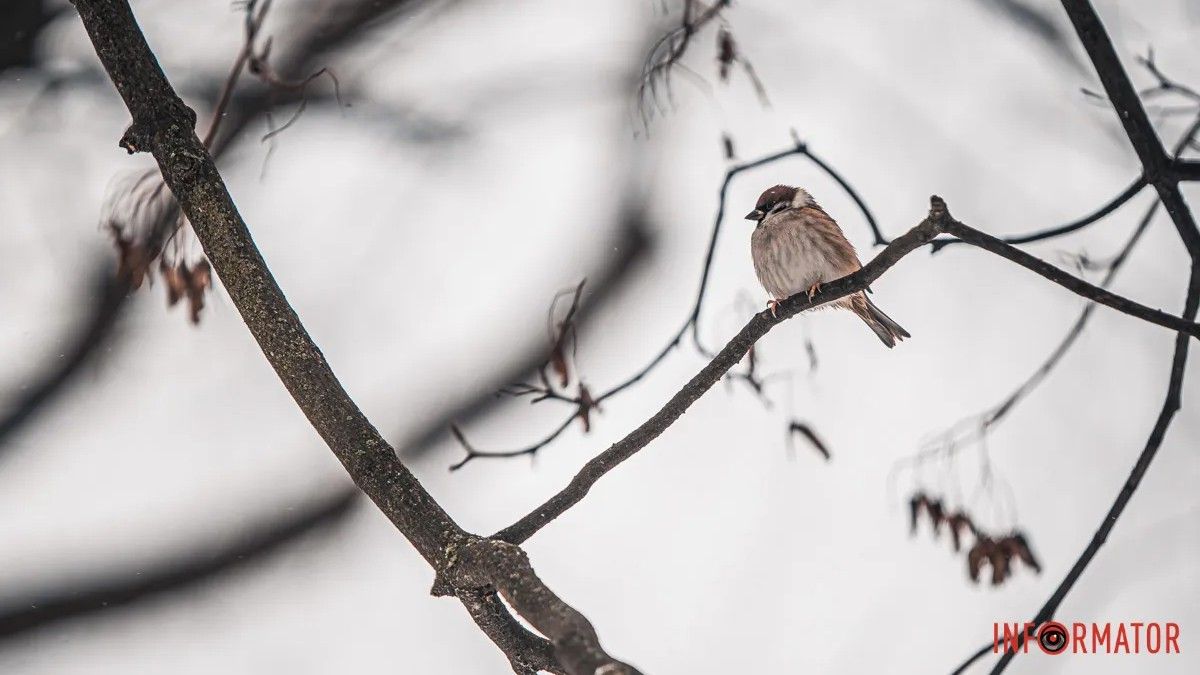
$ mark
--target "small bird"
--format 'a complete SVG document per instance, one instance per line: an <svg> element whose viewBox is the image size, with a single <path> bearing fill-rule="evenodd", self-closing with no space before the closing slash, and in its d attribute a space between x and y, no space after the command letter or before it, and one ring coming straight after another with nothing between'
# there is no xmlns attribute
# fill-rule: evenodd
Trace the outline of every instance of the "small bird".
<svg viewBox="0 0 1200 675"><path fill-rule="evenodd" d="M799 292L807 292L810 300L823 283L843 277L860 269L862 265L854 249L838 225L812 198L804 189L783 185L777 185L763 191L754 208L745 218L758 223L751 237L751 253L757 277L772 299L767 303L773 314L780 301ZM834 306L848 309L858 315L889 348L911 335L875 305L861 291L835 302Z"/></svg>

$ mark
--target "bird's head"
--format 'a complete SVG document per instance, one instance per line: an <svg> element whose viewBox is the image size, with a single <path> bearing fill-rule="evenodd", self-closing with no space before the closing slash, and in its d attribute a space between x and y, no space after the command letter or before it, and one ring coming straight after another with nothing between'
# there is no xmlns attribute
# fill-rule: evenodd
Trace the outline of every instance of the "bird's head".
<svg viewBox="0 0 1200 675"><path fill-rule="evenodd" d="M798 208L812 203L811 197L804 189L783 185L776 185L764 191L757 200L754 210L745 216L745 219L760 222L765 218L772 214L788 208Z"/></svg>

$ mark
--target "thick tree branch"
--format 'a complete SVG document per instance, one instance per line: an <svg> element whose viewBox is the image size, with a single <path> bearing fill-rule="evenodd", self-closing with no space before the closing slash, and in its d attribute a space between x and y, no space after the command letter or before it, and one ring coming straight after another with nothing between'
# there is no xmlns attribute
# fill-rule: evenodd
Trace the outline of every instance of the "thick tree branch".
<svg viewBox="0 0 1200 675"><path fill-rule="evenodd" d="M1168 155L1148 117L1141 101L1117 55L1109 36L1089 0L1062 0L1062 4L1072 23L1096 70L1105 91L1143 167L1144 176L1156 189L1180 236L1193 260L1200 259L1200 232L1189 208L1180 193L1173 160Z"/></svg>
<svg viewBox="0 0 1200 675"><path fill-rule="evenodd" d="M514 619L497 595L496 591L482 588L460 592L458 596L477 625L506 655L516 675L533 675L543 671L561 675L567 675L568 671L562 668L555 656L554 645L546 639L532 633Z"/></svg>
<svg viewBox="0 0 1200 675"><path fill-rule="evenodd" d="M515 545L493 540L476 539L458 548L446 574L455 586L495 588L508 603L537 630L550 638L561 665L570 673L637 673L636 669L620 670L611 667L612 659L601 650L595 630L585 617L560 599L541 582L532 568L524 551Z"/></svg>
<svg viewBox="0 0 1200 675"><path fill-rule="evenodd" d="M465 535L400 462L387 444L345 392L269 272L210 157L194 133L195 115L173 91L136 25L126 2L119 0L78 0L76 6L97 52L134 119L121 142L128 149L151 151L158 162L163 176L189 219L242 317L279 376L311 423L347 468L357 484L372 498L431 564L438 564L447 540Z"/></svg>
<svg viewBox="0 0 1200 675"><path fill-rule="evenodd" d="M96 52L133 117L121 145L130 151L150 150L241 316L294 400L357 484L387 516L437 572L439 593L452 593L465 603L478 602L479 586L459 583L485 579L496 582L495 570L474 569L472 561L492 562L477 551L504 543L477 539L459 527L399 460L394 451L352 401L282 293L254 243L209 154L194 131L195 114L185 106L167 80L140 31L126 0L76 0L76 6ZM555 656L559 664L594 664L615 675L637 671L605 654L593 632L580 630L579 617L566 614L565 604L541 585L526 563L519 569L510 566L504 585L496 584L501 592L520 590L521 601L512 604L555 641ZM493 623L486 628L490 638L506 626ZM504 648L521 641L519 634L511 640L495 640ZM556 600L552 608L538 606L539 599ZM508 653L510 660L529 661L537 659ZM592 675L597 668L581 672L568 667L567 672ZM472 610L473 619L483 615Z"/></svg>
<svg viewBox="0 0 1200 675"><path fill-rule="evenodd" d="M918 225L894 240L858 272L825 284L811 299L804 293L794 295L779 305L776 318L766 311L756 314L697 375L686 384L653 416L625 437L589 461L564 489L512 525L496 533L493 538L519 544L584 498L594 484L609 471L638 452L663 432L745 355L752 345L776 325L802 311L831 302L867 288L902 257L943 233L954 235L967 242L1008 259L1082 296L1144 320L1178 331L1182 335L1200 337L1200 324L1149 308L1076 278L1016 248L952 219L940 197L933 196L928 216Z"/></svg>
<svg viewBox="0 0 1200 675"><path fill-rule="evenodd" d="M1176 181L1200 181L1200 160L1190 160L1176 159L1171 166L1171 171L1173 176Z"/></svg>

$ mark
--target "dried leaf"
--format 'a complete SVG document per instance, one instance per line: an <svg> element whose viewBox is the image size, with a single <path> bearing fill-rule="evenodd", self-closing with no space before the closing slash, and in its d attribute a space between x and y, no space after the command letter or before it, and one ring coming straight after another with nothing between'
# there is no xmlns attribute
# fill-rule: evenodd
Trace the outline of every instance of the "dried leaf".
<svg viewBox="0 0 1200 675"><path fill-rule="evenodd" d="M927 502L926 496L922 493L918 492L911 497L909 503L910 525L910 535L915 535L917 531L920 515Z"/></svg>
<svg viewBox="0 0 1200 675"><path fill-rule="evenodd" d="M188 275L189 284L187 290L191 320L193 324L199 324L200 314L205 305L205 292L211 285L211 269L207 259L202 259ZM181 265L185 270L187 265Z"/></svg>
<svg viewBox="0 0 1200 675"><path fill-rule="evenodd" d="M140 288L148 274L153 257L143 246L116 235L114 241L118 250L118 264L117 277L125 281L132 289Z"/></svg>
<svg viewBox="0 0 1200 675"><path fill-rule="evenodd" d="M1042 572L1040 564L1032 552L1030 547L1023 533L1017 532L1002 540L1003 546L1010 556L1018 558L1026 565L1038 573Z"/></svg>
<svg viewBox="0 0 1200 675"><path fill-rule="evenodd" d="M959 511L947 517L946 521L952 537L953 547L956 553L961 550L962 536L963 529L970 532L975 532L974 525L967 515Z"/></svg>
<svg viewBox="0 0 1200 675"><path fill-rule="evenodd" d="M789 426L789 434L798 434L805 438L822 456L827 461L831 461L831 454L828 448L809 425L793 420Z"/></svg>
<svg viewBox="0 0 1200 675"><path fill-rule="evenodd" d="M978 583L982 567L985 561L989 561L995 545L991 539L985 536L981 536L976 541L975 545L968 551L967 558L967 562L969 575L972 582Z"/></svg>
<svg viewBox="0 0 1200 675"><path fill-rule="evenodd" d="M932 499L927 501L926 506L926 512L928 513L933 530L935 538L939 537L941 527L945 519L945 514L941 500Z"/></svg>
<svg viewBox="0 0 1200 675"><path fill-rule="evenodd" d="M1004 550L998 545L993 545L989 550L988 558L992 568L992 578L991 582L993 586L999 586L1011 573L1010 558Z"/></svg>
<svg viewBox="0 0 1200 675"><path fill-rule="evenodd" d="M565 387L569 384L570 378L569 371L562 340L560 339L554 343L550 355L549 364L558 377L560 387Z"/></svg>
<svg viewBox="0 0 1200 675"><path fill-rule="evenodd" d="M723 82L727 82L732 64L738 59L738 53L736 43L731 32L726 27L721 27L717 34L718 46L719 78Z"/></svg>
<svg viewBox="0 0 1200 675"><path fill-rule="evenodd" d="M183 276L175 266L168 265L165 260L160 258L159 271L167 291L167 298L168 306L173 306L184 296L187 291L187 284Z"/></svg>
<svg viewBox="0 0 1200 675"><path fill-rule="evenodd" d="M560 388L564 388L570 383L570 372L566 352L568 338L573 338L575 334L574 318L579 308L583 289L586 282L586 277L575 287L571 303L564 318L555 325L553 331L551 348L548 364L558 377ZM563 294L559 293L551 304L550 315L554 315L557 302ZM547 390L550 384L546 382Z"/></svg>

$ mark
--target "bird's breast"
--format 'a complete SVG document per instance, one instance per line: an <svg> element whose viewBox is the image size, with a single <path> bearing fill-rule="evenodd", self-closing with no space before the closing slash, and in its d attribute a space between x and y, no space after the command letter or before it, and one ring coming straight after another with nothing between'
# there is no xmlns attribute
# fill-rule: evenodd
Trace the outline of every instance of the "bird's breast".
<svg viewBox="0 0 1200 675"><path fill-rule="evenodd" d="M782 298L808 289L815 284L831 280L840 276L820 239L820 229L808 226L800 217L777 217L761 224L752 235L752 256L756 273L764 288L775 298Z"/></svg>

